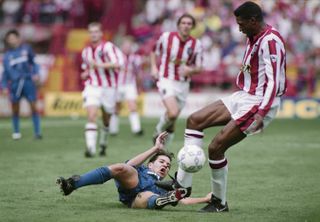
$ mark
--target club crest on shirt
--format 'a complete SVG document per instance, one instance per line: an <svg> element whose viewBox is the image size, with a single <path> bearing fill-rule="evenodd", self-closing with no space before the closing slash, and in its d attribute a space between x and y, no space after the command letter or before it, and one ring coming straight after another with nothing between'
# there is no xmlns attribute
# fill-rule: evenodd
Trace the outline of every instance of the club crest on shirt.
<svg viewBox="0 0 320 222"><path fill-rule="evenodd" d="M193 50L190 46L187 50L187 53L189 57L193 52Z"/></svg>
<svg viewBox="0 0 320 222"><path fill-rule="evenodd" d="M251 72L251 65L249 64L243 64L240 69L241 71L245 73L246 72L250 74Z"/></svg>
<svg viewBox="0 0 320 222"><path fill-rule="evenodd" d="M270 57L271 60L274 64L277 60L277 56L273 54L271 54Z"/></svg>

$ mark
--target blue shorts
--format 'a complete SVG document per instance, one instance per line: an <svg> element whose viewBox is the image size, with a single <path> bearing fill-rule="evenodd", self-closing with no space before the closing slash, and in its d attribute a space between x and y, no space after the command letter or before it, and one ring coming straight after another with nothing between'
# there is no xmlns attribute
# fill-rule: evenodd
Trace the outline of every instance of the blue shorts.
<svg viewBox="0 0 320 222"><path fill-rule="evenodd" d="M132 203L136 197L138 193L146 191L149 191L159 195L163 195L167 192L165 190L160 188L155 185L155 182L159 180L159 178L156 174L149 170L146 166L142 165L136 168L136 169L138 173L139 180L138 184L135 188L131 189L126 189L121 187L119 183L116 180L115 182L118 189L119 196L119 200L123 203L129 207L131 207Z"/></svg>
<svg viewBox="0 0 320 222"><path fill-rule="evenodd" d="M10 84L10 99L12 103L16 103L19 102L22 97L25 97L29 102L33 102L36 101L37 95L37 91L35 83L30 79L20 79L19 81L15 81Z"/></svg>

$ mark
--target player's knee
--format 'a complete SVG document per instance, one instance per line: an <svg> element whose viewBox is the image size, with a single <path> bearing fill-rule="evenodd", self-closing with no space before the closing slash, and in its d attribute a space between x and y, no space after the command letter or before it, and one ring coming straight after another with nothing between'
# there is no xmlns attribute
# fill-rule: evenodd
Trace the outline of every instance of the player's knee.
<svg viewBox="0 0 320 222"><path fill-rule="evenodd" d="M120 164L115 164L111 166L110 165L111 172L112 170L112 175L115 177L119 175L124 174L126 171L126 164L122 163L118 163Z"/></svg>
<svg viewBox="0 0 320 222"><path fill-rule="evenodd" d="M224 156L225 148L224 140L221 137L217 136L209 145L208 149L209 153L209 158L212 159L218 159Z"/></svg>
<svg viewBox="0 0 320 222"><path fill-rule="evenodd" d="M167 114L167 118L172 121L175 121L177 118L179 114L179 110L170 110L172 111L168 111Z"/></svg>
<svg viewBox="0 0 320 222"><path fill-rule="evenodd" d="M200 125L199 119L196 114L191 114L187 119L187 128L190 129L194 129L198 130Z"/></svg>

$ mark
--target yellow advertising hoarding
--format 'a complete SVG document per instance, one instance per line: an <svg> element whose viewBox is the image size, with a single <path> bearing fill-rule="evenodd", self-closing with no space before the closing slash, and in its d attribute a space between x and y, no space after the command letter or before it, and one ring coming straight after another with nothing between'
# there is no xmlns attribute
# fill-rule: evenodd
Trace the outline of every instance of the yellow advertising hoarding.
<svg viewBox="0 0 320 222"><path fill-rule="evenodd" d="M84 116L86 115L86 111L83 107L83 102L81 92L49 92L45 94L45 115L48 116L58 117L59 116L69 116L73 117ZM127 116L129 113L128 109L127 104L123 103L121 106L121 110L120 115L123 116ZM141 115L143 112L143 95L140 95L138 99L138 110Z"/></svg>

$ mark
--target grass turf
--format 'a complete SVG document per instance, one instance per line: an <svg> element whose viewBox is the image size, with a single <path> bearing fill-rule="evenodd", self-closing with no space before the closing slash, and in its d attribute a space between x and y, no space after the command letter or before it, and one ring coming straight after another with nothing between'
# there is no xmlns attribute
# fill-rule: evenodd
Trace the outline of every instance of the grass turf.
<svg viewBox="0 0 320 222"><path fill-rule="evenodd" d="M319 158L320 154L320 120L276 120L261 134L250 137L235 146L227 152L229 163L228 192L229 213L215 214L203 214L196 212L202 205L167 207L161 211L141 210L128 209L119 202L114 182L110 181L104 185L87 187L79 190L67 197L63 197L54 182L57 176L69 176L73 174L80 174L100 166L124 161L151 146L151 136L157 119L143 119L145 134L142 138L131 135L127 119L121 119L121 131L119 135L110 139L107 157L101 158L85 159L83 155L84 149L83 130L85 119L72 120L65 118L47 118L42 121L44 136L42 141L33 141L31 120L23 119L21 123L23 138L18 141L11 140L11 124L9 119L0 119L0 221L98 221L137 221L142 222L185 221L300 221L320 221L320 215L320 172ZM193 196L203 196L210 191L210 170L207 166L194 176ZM178 120L177 131L171 150L176 153L183 144L183 133L185 120ZM218 128L205 130L205 145L207 145L219 129ZM174 161L171 173L177 168Z"/></svg>

